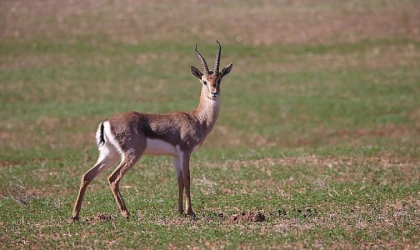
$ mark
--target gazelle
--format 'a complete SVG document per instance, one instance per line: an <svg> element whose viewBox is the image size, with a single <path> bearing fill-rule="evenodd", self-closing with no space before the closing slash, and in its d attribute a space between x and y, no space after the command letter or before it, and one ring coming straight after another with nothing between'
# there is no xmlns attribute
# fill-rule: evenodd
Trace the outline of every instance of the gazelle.
<svg viewBox="0 0 420 250"><path fill-rule="evenodd" d="M128 218L129 214L119 190L119 184L122 178L135 164L143 154L150 155L165 155L172 156L178 182L178 211L183 214L183 194L185 189L186 201L186 211L188 215L194 216L190 194L190 171L189 167L191 154L202 144L216 123L220 109L220 86L222 78L232 71L233 64L229 64L219 72L219 68L221 52L221 46L218 41L218 51L215 62L214 70L210 71L205 60L195 47L195 52L201 63L204 73L200 72L197 68L191 66L191 74L198 78L202 85L199 106L190 112L175 112L168 114L152 114L138 113L134 111L120 114L100 123L96 135L97 144L100 154L96 164L82 176L81 184L72 215L73 221L78 219L84 194L89 184L96 176L116 163L120 157L121 162L108 178L108 181L122 216Z"/></svg>

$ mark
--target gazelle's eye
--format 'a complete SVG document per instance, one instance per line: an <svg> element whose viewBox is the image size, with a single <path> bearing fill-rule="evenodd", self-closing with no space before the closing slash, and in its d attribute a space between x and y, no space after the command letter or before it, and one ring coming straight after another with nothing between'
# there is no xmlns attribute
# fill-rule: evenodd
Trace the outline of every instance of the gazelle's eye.
<svg viewBox="0 0 420 250"><path fill-rule="evenodd" d="M207 82L205 81L203 81L203 84L207 86Z"/></svg>

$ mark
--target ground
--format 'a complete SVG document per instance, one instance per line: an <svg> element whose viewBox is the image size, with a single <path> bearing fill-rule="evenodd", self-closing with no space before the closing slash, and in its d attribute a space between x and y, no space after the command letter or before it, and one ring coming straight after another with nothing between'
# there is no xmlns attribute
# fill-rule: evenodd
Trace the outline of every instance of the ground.
<svg viewBox="0 0 420 250"><path fill-rule="evenodd" d="M417 0L288 1L142 1L118 0L108 1L6 0L0 2L0 189L0 248L343 248L419 248L420 234L420 149L420 5ZM98 154L95 143L95 130L100 122L118 113L133 110L152 113L193 110L198 103L200 84L190 73L190 65L200 66L194 54L195 44L211 65L217 50L216 39L222 43L222 67L233 62L233 71L223 80L221 114L214 129L198 152L194 153L191 164L193 206L197 215L195 220L177 213L177 185L171 157L145 157L123 178L122 194L132 215L127 221L120 215L107 183L108 171L93 181L87 191L79 222L73 223L70 218L82 174L94 164Z"/></svg>

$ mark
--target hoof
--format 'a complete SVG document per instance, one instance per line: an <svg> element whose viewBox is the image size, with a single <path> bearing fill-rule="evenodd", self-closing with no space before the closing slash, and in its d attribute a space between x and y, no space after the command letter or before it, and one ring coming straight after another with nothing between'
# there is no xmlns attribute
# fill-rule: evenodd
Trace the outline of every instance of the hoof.
<svg viewBox="0 0 420 250"><path fill-rule="evenodd" d="M123 211L122 213L121 211L122 216L127 219L129 219L130 215L131 214L127 211Z"/></svg>
<svg viewBox="0 0 420 250"><path fill-rule="evenodd" d="M196 214L194 213L190 214L187 215L189 216L191 220L197 220Z"/></svg>

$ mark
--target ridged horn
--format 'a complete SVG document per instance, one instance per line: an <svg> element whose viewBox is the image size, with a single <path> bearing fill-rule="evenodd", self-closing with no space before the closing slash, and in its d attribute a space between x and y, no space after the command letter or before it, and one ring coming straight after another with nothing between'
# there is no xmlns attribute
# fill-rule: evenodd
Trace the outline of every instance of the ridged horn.
<svg viewBox="0 0 420 250"><path fill-rule="evenodd" d="M217 43L219 47L218 49L218 53L217 53L215 61L214 72L219 73L220 55L221 57L221 44L216 40Z"/></svg>
<svg viewBox="0 0 420 250"><path fill-rule="evenodd" d="M198 52L197 48L197 44L195 47L195 52L197 56L200 61L205 74L208 75L209 75L209 70L206 62L202 55Z"/></svg>

